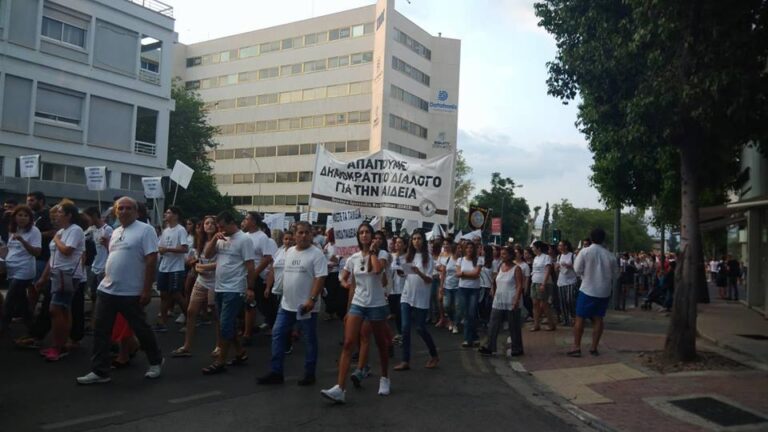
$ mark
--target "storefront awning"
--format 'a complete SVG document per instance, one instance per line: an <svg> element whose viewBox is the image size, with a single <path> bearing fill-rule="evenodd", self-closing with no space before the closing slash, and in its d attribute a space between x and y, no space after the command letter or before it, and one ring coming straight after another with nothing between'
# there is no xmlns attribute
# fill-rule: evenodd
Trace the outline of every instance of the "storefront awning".
<svg viewBox="0 0 768 432"><path fill-rule="evenodd" d="M700 227L702 231L708 231L739 223L746 220L746 211L757 207L763 207L768 206L768 197L762 196L716 206L699 208Z"/></svg>

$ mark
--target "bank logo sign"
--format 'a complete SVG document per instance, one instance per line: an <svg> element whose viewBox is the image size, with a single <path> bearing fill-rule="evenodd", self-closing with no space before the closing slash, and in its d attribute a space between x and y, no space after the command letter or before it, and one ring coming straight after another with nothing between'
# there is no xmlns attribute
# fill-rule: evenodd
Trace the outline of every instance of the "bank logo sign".
<svg viewBox="0 0 768 432"><path fill-rule="evenodd" d="M455 104L450 104L445 102L448 100L449 95L446 90L439 90L437 94L437 102L429 102L430 111L453 112L457 112L458 106Z"/></svg>

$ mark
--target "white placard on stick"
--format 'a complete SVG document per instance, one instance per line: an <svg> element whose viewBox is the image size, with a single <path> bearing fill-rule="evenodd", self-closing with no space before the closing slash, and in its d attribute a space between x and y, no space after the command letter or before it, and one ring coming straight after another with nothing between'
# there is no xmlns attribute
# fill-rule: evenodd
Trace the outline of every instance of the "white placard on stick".
<svg viewBox="0 0 768 432"><path fill-rule="evenodd" d="M364 219L359 209L354 210L349 210L334 212L332 215L332 224L334 231L335 245L335 253L339 256L348 257L357 252L359 249L357 241L357 229Z"/></svg>
<svg viewBox="0 0 768 432"><path fill-rule="evenodd" d="M162 189L161 177L143 177L142 182L145 197L149 199L155 199L164 198L164 193Z"/></svg>
<svg viewBox="0 0 768 432"><path fill-rule="evenodd" d="M20 176L23 178L28 178L39 177L40 173L40 154L36 154L32 155L19 156L20 166Z"/></svg>
<svg viewBox="0 0 768 432"><path fill-rule="evenodd" d="M194 173L193 169L182 162L178 160L176 160L174 167L170 176L170 179L177 183L180 186L185 189L187 189Z"/></svg>
<svg viewBox="0 0 768 432"><path fill-rule="evenodd" d="M318 212L314 211L310 211L309 213L301 213L300 218L301 221L308 221L313 224L317 223L319 215Z"/></svg>
<svg viewBox="0 0 768 432"><path fill-rule="evenodd" d="M85 174L86 178L86 185L88 190L95 191L103 191L107 189L106 170L106 166L101 166L99 167L84 167Z"/></svg>
<svg viewBox="0 0 768 432"><path fill-rule="evenodd" d="M265 215L263 220L270 230L276 229L285 230L284 225L285 213L275 213L273 214L269 214Z"/></svg>

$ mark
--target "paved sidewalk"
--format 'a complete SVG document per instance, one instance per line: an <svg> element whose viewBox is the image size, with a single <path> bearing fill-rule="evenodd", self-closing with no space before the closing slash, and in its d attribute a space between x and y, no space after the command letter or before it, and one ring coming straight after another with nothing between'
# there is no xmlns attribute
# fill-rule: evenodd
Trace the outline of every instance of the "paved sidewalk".
<svg viewBox="0 0 768 432"><path fill-rule="evenodd" d="M565 355L572 343L571 328L560 328L554 332L528 332L526 328L523 335L526 354L509 362L512 369L529 373L538 385L554 394L560 405L576 415L590 420L598 429L646 432L650 430L677 431L738 430L768 430L768 341L738 335L768 335L768 320L739 303L728 303L717 300L712 304L699 307L699 331L702 336L697 341L698 351L715 353L746 366L740 370L712 370L661 374L645 365L647 352L662 350L669 318L664 312L631 309L626 312L610 311L606 321L606 331L601 341L599 357L588 354L591 332L588 326L583 339L582 358L570 358ZM698 402L729 405L708 406L700 417L680 408ZM686 402L676 401L687 396L698 399ZM742 424L750 419L756 422L750 425ZM717 417L705 418L718 412Z"/></svg>

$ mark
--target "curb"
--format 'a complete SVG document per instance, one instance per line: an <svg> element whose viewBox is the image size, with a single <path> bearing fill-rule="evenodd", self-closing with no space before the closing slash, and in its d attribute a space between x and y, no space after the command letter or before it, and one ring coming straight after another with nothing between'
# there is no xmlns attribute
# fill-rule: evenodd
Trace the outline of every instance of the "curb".
<svg viewBox="0 0 768 432"><path fill-rule="evenodd" d="M496 373L515 391L522 396L530 403L558 417L566 423L582 431L617 432L619 431L610 426L601 419L569 402L569 401L553 391L547 386L536 379L531 373L526 371L520 364L502 357L491 360L491 364L494 368Z"/></svg>
<svg viewBox="0 0 768 432"><path fill-rule="evenodd" d="M768 365L756 358L748 352L736 348L729 344L722 342L717 339L706 334L697 329L697 335L701 338L714 345L722 350L721 354L727 357L732 357L725 354L734 354L746 358L733 358L731 359L741 363L745 363L749 366L757 370L768 371Z"/></svg>

